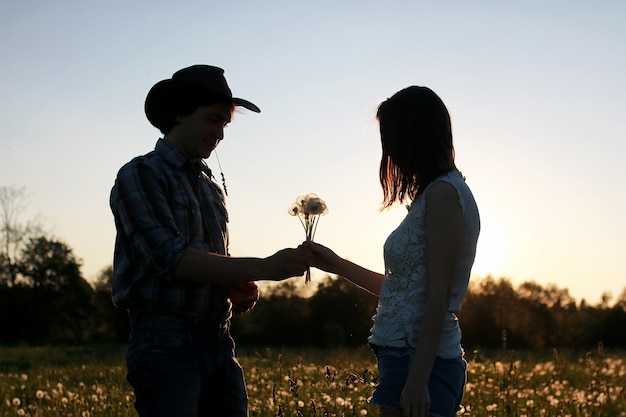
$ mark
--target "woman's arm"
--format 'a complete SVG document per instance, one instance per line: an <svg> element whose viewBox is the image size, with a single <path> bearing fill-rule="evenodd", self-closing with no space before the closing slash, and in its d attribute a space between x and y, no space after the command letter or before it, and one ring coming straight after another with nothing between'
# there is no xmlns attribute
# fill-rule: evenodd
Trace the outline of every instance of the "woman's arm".
<svg viewBox="0 0 626 417"><path fill-rule="evenodd" d="M384 275L377 273L345 259L337 255L330 249L317 243L311 242L305 242L304 247L310 249L314 256L312 266L316 267L327 272L333 273L345 278L364 289L374 294L379 295Z"/></svg>
<svg viewBox="0 0 626 417"><path fill-rule="evenodd" d="M426 263L427 301L419 334L415 342L415 353L402 395L401 404L406 416L418 417L427 416L430 405L428 390L428 382L436 356L448 307L453 277L458 261L463 235L463 216L456 189L452 184L445 182L437 182L431 186L426 196L425 222L427 259Z"/></svg>

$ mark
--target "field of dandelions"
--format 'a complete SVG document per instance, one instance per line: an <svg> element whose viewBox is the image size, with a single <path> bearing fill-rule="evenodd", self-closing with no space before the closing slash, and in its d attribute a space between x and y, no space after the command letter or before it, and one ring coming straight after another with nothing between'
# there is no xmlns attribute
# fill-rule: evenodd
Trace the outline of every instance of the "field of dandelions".
<svg viewBox="0 0 626 417"><path fill-rule="evenodd" d="M606 351L602 347L590 352L467 352L469 380L460 416L601 416L626 417L626 352ZM79 416L136 416L133 406L133 392L125 380L124 345L97 345L90 347L0 347L0 416ZM366 348L329 350L252 348L240 347L237 353L246 373L250 399L250 416L377 416L377 410L366 402L378 377L373 355Z"/></svg>

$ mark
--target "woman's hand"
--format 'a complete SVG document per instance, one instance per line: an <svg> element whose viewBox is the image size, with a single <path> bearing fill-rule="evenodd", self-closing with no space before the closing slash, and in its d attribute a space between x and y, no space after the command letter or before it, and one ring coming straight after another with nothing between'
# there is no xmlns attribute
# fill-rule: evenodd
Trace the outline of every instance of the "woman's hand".
<svg viewBox="0 0 626 417"><path fill-rule="evenodd" d="M341 258L330 249L320 244L310 241L306 241L301 246L310 250L313 255L311 266L315 267L324 271L333 273L337 272L337 267Z"/></svg>
<svg viewBox="0 0 626 417"><path fill-rule="evenodd" d="M401 396L400 405L401 408L405 417L428 417L431 402L428 390L428 384L420 384L414 385L408 379Z"/></svg>

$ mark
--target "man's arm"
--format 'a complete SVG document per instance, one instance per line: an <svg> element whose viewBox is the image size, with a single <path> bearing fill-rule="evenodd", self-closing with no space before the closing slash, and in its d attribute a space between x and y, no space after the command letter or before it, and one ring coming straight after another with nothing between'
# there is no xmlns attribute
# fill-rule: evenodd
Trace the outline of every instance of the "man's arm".
<svg viewBox="0 0 626 417"><path fill-rule="evenodd" d="M292 248L283 249L266 258L242 257L232 257L204 252L196 248L188 247L183 254L182 258L173 272L173 279L201 284L220 283L231 284L241 282L264 280L279 280L302 275L311 263L310 251L302 247L296 249Z"/></svg>

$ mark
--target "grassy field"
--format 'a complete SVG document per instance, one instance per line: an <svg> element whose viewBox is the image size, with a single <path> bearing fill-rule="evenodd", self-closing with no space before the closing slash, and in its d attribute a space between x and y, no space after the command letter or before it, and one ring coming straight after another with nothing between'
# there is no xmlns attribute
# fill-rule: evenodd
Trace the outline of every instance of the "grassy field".
<svg viewBox="0 0 626 417"><path fill-rule="evenodd" d="M626 417L626 352L605 351L601 348L592 352L472 352L467 355L469 363L469 380L461 414L465 416L595 416ZM124 346L116 345L61 347L0 347L0 416L80 416L136 416L133 406L133 393L125 379ZM307 350L240 347L237 354L245 370L249 389L251 416L377 416L377 411L367 403L378 375L373 356L367 349Z"/></svg>

